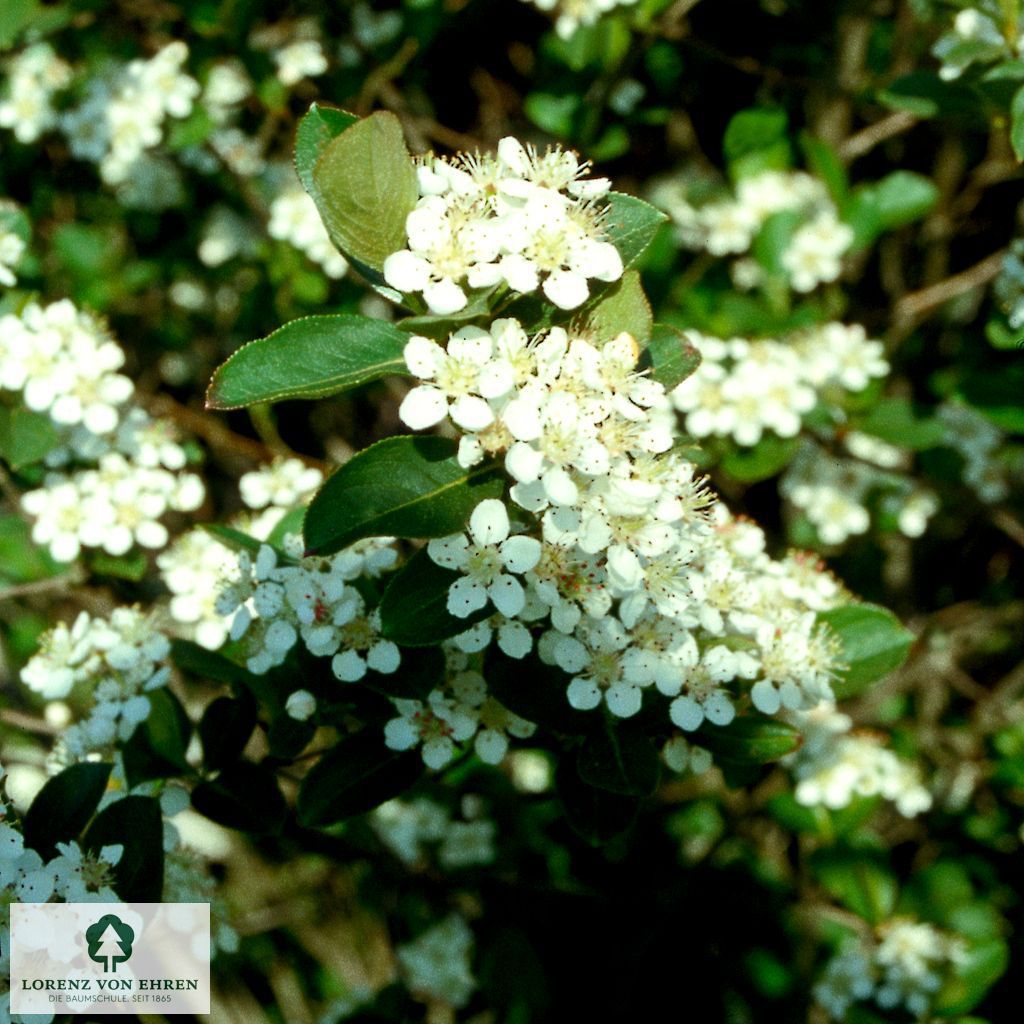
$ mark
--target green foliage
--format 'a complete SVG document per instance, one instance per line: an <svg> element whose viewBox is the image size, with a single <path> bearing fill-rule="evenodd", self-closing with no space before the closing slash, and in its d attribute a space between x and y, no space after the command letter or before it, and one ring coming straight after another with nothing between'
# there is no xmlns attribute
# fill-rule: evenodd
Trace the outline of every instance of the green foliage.
<svg viewBox="0 0 1024 1024"><path fill-rule="evenodd" d="M93 816L105 791L112 766L104 763L83 763L69 766L48 781L36 796L24 818L23 827L26 846L36 850L43 858L50 858L56 854L56 844L77 838Z"/></svg>
<svg viewBox="0 0 1024 1024"><path fill-rule="evenodd" d="M402 436L383 440L353 457L327 480L310 505L303 523L307 549L324 555L338 550L363 537L382 536L421 538L445 536L463 530L473 509L484 499L501 496L504 479L492 465L485 464L467 469L458 464L455 443L438 437Z"/></svg>
<svg viewBox="0 0 1024 1024"><path fill-rule="evenodd" d="M845 606L819 613L818 617L838 638L842 647L842 661L847 666L833 686L836 696L842 699L856 695L900 665L906 658L915 637L890 612L877 606L862 604Z"/></svg>
<svg viewBox="0 0 1024 1024"><path fill-rule="evenodd" d="M297 813L300 823L308 827L325 827L370 810L386 800L404 793L423 772L422 761L415 752L397 753L385 747L379 734L372 729L345 738L321 758L305 777L298 794Z"/></svg>
<svg viewBox="0 0 1024 1024"><path fill-rule="evenodd" d="M315 163L312 173L312 194L332 239L341 251L363 266L379 272L387 255L405 246L405 218L415 205L418 196L415 170L405 145L401 124L392 113L378 112L351 125L326 144Z"/></svg>
<svg viewBox="0 0 1024 1024"><path fill-rule="evenodd" d="M357 387L385 376L407 374L402 352L408 336L388 323L350 314L307 317L287 324L268 336L246 344L215 372L207 396L208 408L231 409L287 399L307 399L322 398Z"/></svg>

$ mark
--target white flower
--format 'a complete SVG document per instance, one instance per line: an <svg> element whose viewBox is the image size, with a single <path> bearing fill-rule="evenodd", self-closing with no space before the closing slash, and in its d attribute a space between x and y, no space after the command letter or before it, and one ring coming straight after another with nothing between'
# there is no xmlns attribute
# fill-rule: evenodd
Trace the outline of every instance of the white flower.
<svg viewBox="0 0 1024 1024"><path fill-rule="evenodd" d="M540 557L540 542L528 536L511 536L508 512L499 499L486 499L477 505L470 517L469 536L458 534L429 541L428 548L429 557L437 564L464 574L450 586L447 605L451 614L464 618L485 607L489 598L500 612L507 616L515 616L524 606L526 596L521 583L516 577L534 568Z"/></svg>
<svg viewBox="0 0 1024 1024"><path fill-rule="evenodd" d="M394 700L395 707L399 714L385 724L384 734L386 747L403 752L422 745L422 760L431 769L440 770L453 760L457 752L456 743L467 741L476 733L477 719L475 714L435 690L428 697L426 704L417 700Z"/></svg>
<svg viewBox="0 0 1024 1024"><path fill-rule="evenodd" d="M306 721L315 713L317 706L316 698L307 690L298 690L291 693L288 697L285 704L285 710L289 717L298 721Z"/></svg>
<svg viewBox="0 0 1024 1024"><path fill-rule="evenodd" d="M317 39L299 39L273 52L272 57L277 67L277 77L285 86L292 86L307 77L316 77L324 73L329 66L320 43Z"/></svg>
<svg viewBox="0 0 1024 1024"><path fill-rule="evenodd" d="M272 464L263 466L257 470L243 474L239 481L239 488L242 499L249 508L257 509L272 506L289 509L306 501L324 480L320 470L306 465L297 458L278 458Z"/></svg>

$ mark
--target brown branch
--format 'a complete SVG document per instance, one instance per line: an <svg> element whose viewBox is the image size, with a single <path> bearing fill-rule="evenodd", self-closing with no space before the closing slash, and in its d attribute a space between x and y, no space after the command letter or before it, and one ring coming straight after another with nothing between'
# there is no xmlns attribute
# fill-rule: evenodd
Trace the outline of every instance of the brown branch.
<svg viewBox="0 0 1024 1024"><path fill-rule="evenodd" d="M896 304L893 317L898 321L911 321L958 296L986 284L997 276L1002 268L1006 250L1001 249L965 270L925 288L906 294Z"/></svg>
<svg viewBox="0 0 1024 1024"><path fill-rule="evenodd" d="M877 145L908 130L917 123L917 118L908 112L898 111L860 130L845 140L839 147L839 154L844 161L850 162L867 153Z"/></svg>

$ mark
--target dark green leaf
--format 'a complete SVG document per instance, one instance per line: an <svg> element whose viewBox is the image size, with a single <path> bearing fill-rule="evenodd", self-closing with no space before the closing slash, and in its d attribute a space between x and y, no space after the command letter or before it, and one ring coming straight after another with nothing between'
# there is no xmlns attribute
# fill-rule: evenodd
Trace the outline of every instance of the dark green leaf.
<svg viewBox="0 0 1024 1024"><path fill-rule="evenodd" d="M831 895L849 909L871 924L877 924L891 916L895 908L898 890L895 876L879 855L871 851L835 848L817 851L812 860L814 874Z"/></svg>
<svg viewBox="0 0 1024 1024"><path fill-rule="evenodd" d="M290 322L264 338L245 344L215 371L207 396L207 408L230 409L285 399L318 399L357 387L387 375L408 373L402 352L410 337L390 323L352 314L332 314L306 317Z"/></svg>
<svg viewBox="0 0 1024 1024"><path fill-rule="evenodd" d="M192 791L192 804L198 812L226 827L254 834L264 834L278 832L287 816L287 807L273 772L269 768L243 761L226 767L214 780L201 783Z"/></svg>
<svg viewBox="0 0 1024 1024"><path fill-rule="evenodd" d="M129 787L148 780L192 773L185 756L192 730L188 715L178 699L165 687L147 694L151 707L150 716L138 726L130 739L121 746Z"/></svg>
<svg viewBox="0 0 1024 1024"><path fill-rule="evenodd" d="M308 550L321 554L333 553L363 537L394 536L406 538L435 538L462 531L476 505L484 499L501 497L505 478L496 467L485 464L465 469L456 461L457 443L440 437L423 435L391 437L357 454L330 477L311 502L304 523L304 537Z"/></svg>
<svg viewBox="0 0 1024 1024"><path fill-rule="evenodd" d="M83 847L96 853L105 846L119 844L123 846L123 854L114 869L115 890L122 900L140 902L159 902L163 894L164 852L163 848L164 828L158 801L151 797L129 795L110 804L96 816L83 838Z"/></svg>
<svg viewBox="0 0 1024 1024"><path fill-rule="evenodd" d="M307 827L323 827L371 810L385 801L403 793L419 778L424 768L418 752L396 752L385 747L382 736L375 730L366 730L346 738L319 760L304 779L299 791L297 806L299 821Z"/></svg>
<svg viewBox="0 0 1024 1024"><path fill-rule="evenodd" d="M801 742L801 735L798 729L786 722L758 714L751 714L733 720L728 726L716 726L706 722L699 732L699 743L711 751L716 761L726 761L741 764L762 764L777 761L798 748Z"/></svg>
<svg viewBox="0 0 1024 1024"><path fill-rule="evenodd" d="M644 796L654 792L660 777L660 760L658 752L650 738L638 724L620 720L613 722L606 720L605 727L588 735L578 753L577 768L582 780L592 786L623 795Z"/></svg>
<svg viewBox="0 0 1024 1024"><path fill-rule="evenodd" d="M495 612L488 606L465 618L454 617L447 610L448 590L459 574L437 565L431 560L426 550L421 548L390 580L379 605L383 636L403 646L431 646L467 630L470 626Z"/></svg>
<svg viewBox="0 0 1024 1024"><path fill-rule="evenodd" d="M199 724L198 729L203 749L203 763L207 770L216 770L224 768L239 759L256 725L257 713L256 703L247 691L242 691L237 698L219 697L208 706Z"/></svg>
<svg viewBox="0 0 1024 1024"><path fill-rule="evenodd" d="M56 855L55 843L76 839L92 817L105 791L113 765L104 763L83 762L69 767L47 781L33 800L23 819L23 833L26 846L37 851L45 860Z"/></svg>

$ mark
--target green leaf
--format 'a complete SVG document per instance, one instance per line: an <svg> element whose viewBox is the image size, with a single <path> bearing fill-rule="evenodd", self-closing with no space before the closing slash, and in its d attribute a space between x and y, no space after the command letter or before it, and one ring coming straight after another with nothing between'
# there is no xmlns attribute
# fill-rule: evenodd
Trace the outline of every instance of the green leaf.
<svg viewBox="0 0 1024 1024"><path fill-rule="evenodd" d="M192 804L198 812L226 827L258 835L278 832L287 817L287 807L273 772L267 767L243 761L225 767L214 780L201 783L192 791Z"/></svg>
<svg viewBox="0 0 1024 1024"><path fill-rule="evenodd" d="M799 446L799 438L781 438L772 434L766 434L757 444L750 448L737 448L729 450L722 460L721 466L724 471L735 479L747 483L752 483L767 479L781 472L793 458Z"/></svg>
<svg viewBox="0 0 1024 1024"><path fill-rule="evenodd" d="M752 254L760 265L769 275L784 276L787 272L782 259L788 250L795 232L806 221L806 215L800 211L785 210L770 215L764 222L753 243Z"/></svg>
<svg viewBox="0 0 1024 1024"><path fill-rule="evenodd" d="M19 407L9 408L0 406L0 456L15 470L40 461L58 444L56 427L48 416Z"/></svg>
<svg viewBox="0 0 1024 1024"><path fill-rule="evenodd" d="M191 641L175 638L171 643L171 659L179 669L199 678L233 685L238 684L247 687L253 676L248 670L232 661L222 654L207 649Z"/></svg>
<svg viewBox="0 0 1024 1024"><path fill-rule="evenodd" d="M447 597L450 586L461 575L435 564L425 549L421 549L396 573L392 576L379 605L382 633L387 638L403 646L431 646L467 630L470 626L494 613L494 609L488 605L466 618L453 617L447 610Z"/></svg>
<svg viewBox="0 0 1024 1024"><path fill-rule="evenodd" d="M298 177L308 193L313 197L314 189L313 173L316 164L329 143L346 129L357 122L359 118L341 109L317 103L313 103L300 121L296 133L294 160Z"/></svg>
<svg viewBox="0 0 1024 1024"><path fill-rule="evenodd" d="M800 136L800 143L805 155L809 169L825 183L834 202L840 207L845 201L849 188L847 171L838 154L828 143L805 132Z"/></svg>
<svg viewBox="0 0 1024 1024"><path fill-rule="evenodd" d="M1024 366L1019 360L998 370L979 370L968 373L960 385L960 395L971 405L999 428L1010 433L1024 434L1024 404L1021 397L1024 393Z"/></svg>
<svg viewBox="0 0 1024 1024"><path fill-rule="evenodd" d="M333 553L363 537L394 536L405 538L429 538L445 536L463 530L475 506L484 499L501 497L505 478L495 466L486 464L464 469L456 460L457 443L433 435L389 437L354 456L329 478L309 505L304 524L304 538L308 550L320 554Z"/></svg>
<svg viewBox="0 0 1024 1024"><path fill-rule="evenodd" d="M933 1004L933 1011L943 1017L968 1012L977 1006L994 983L1002 977L1009 966L1010 955L1007 943L1002 938L993 938L982 941L970 943L963 959L955 964L953 973L936 995Z"/></svg>
<svg viewBox="0 0 1024 1024"><path fill-rule="evenodd" d="M84 762L69 767L47 781L35 797L23 820L23 834L26 847L36 850L45 861L56 855L56 843L70 841L77 838L92 817L105 791L112 768L112 764Z"/></svg>
<svg viewBox="0 0 1024 1024"><path fill-rule="evenodd" d="M203 763L205 768L212 771L224 768L239 759L255 728L257 720L256 704L249 692L242 690L237 698L224 696L216 699L206 709L197 728L203 749Z"/></svg>
<svg viewBox="0 0 1024 1024"><path fill-rule="evenodd" d="M300 823L307 827L324 827L373 809L382 803L405 792L422 775L423 765L418 752L396 752L385 747L381 733L368 729L344 739L317 762L303 781L298 794L297 811Z"/></svg>
<svg viewBox="0 0 1024 1024"><path fill-rule="evenodd" d="M627 270L621 279L606 291L588 313L584 330L593 334L599 343L613 339L623 332L627 332L642 346L646 344L651 334L653 319L651 308L643 289L638 272L634 270Z"/></svg>
<svg viewBox="0 0 1024 1024"><path fill-rule="evenodd" d="M332 240L341 251L376 271L380 271L387 256L406 247L405 219L419 201L415 167L405 145L400 121L390 112L377 112L352 125L328 143L314 166L312 194Z"/></svg>
<svg viewBox="0 0 1024 1024"><path fill-rule="evenodd" d="M622 795L645 796L655 791L660 777L660 759L656 748L641 726L634 722L605 720L605 727L587 736L577 755L577 769L582 780L592 786Z"/></svg>
<svg viewBox="0 0 1024 1024"><path fill-rule="evenodd" d="M964 118L974 121L982 120L982 107L976 92L962 83L942 81L934 72L916 71L899 78L878 94L879 101L891 109L902 110L921 118L941 117Z"/></svg>
<svg viewBox="0 0 1024 1024"><path fill-rule="evenodd" d="M410 336L388 322L351 314L331 314L302 318L288 323L264 338L250 342L238 350L215 371L207 395L207 408L231 409L286 399L318 399L357 387L390 374L408 375L402 352Z"/></svg>
<svg viewBox="0 0 1024 1024"><path fill-rule="evenodd" d="M818 850L812 857L812 866L815 876L834 898L869 923L877 924L891 916L895 908L898 890L895 876L878 854L868 850L837 849Z"/></svg>
<svg viewBox="0 0 1024 1024"><path fill-rule="evenodd" d="M788 121L785 112L777 108L752 108L738 112L729 122L723 140L723 150L731 177L736 180L770 170L780 170L788 168L792 161L792 152L787 136Z"/></svg>
<svg viewBox="0 0 1024 1024"><path fill-rule="evenodd" d="M114 888L123 901L156 902L162 899L164 863L164 828L158 801L153 797L129 795L112 803L97 815L83 837L83 845L86 850L98 852L105 846L119 844L124 847L121 858L113 870L115 879Z"/></svg>
<svg viewBox="0 0 1024 1024"><path fill-rule="evenodd" d="M884 231L911 223L925 215L934 205L938 198L938 189L932 181L924 176L911 171L897 170L887 175L874 185L875 198L880 224Z"/></svg>
<svg viewBox="0 0 1024 1024"><path fill-rule="evenodd" d="M937 419L917 417L910 403L906 398L887 398L881 400L858 425L858 429L899 447L920 450L936 447L944 442L947 430Z"/></svg>
<svg viewBox="0 0 1024 1024"><path fill-rule="evenodd" d="M685 333L670 325L664 324L654 324L651 330L650 340L646 348L641 354L639 364L641 368L650 368L652 378L663 385L666 391L671 391L696 371L701 361L700 353L688 340Z"/></svg>
<svg viewBox="0 0 1024 1024"><path fill-rule="evenodd" d="M112 555L102 550L88 551L87 558L89 570L93 575L109 577L137 582L143 579L149 567L149 561L145 551L137 549L125 555Z"/></svg>
<svg viewBox="0 0 1024 1024"><path fill-rule="evenodd" d="M1012 146L1018 161L1024 161L1024 85L1015 94L1011 102L1010 115L1011 120L1010 129L1010 137Z"/></svg>
<svg viewBox="0 0 1024 1024"><path fill-rule="evenodd" d="M707 723L699 731L699 743L712 752L715 760L750 765L763 764L777 761L798 748L801 742L801 735L798 729L786 722L758 714L750 714L733 720L728 726L717 726Z"/></svg>
<svg viewBox="0 0 1024 1024"><path fill-rule="evenodd" d="M870 684L886 675L903 663L915 638L888 610L871 604L854 604L818 613L818 621L825 624L840 640L842 647L840 659L846 667L832 685L837 698L845 699L860 693Z"/></svg>
<svg viewBox="0 0 1024 1024"><path fill-rule="evenodd" d="M649 204L632 196L612 191L607 197L608 203L604 222L608 239L618 249L626 269L636 263L653 240L662 224L668 219L666 215Z"/></svg>
<svg viewBox="0 0 1024 1024"><path fill-rule="evenodd" d="M192 773L185 755L193 728L185 710L178 699L165 687L146 694L151 706L150 716L135 729L132 737L121 746L129 787L145 781Z"/></svg>

